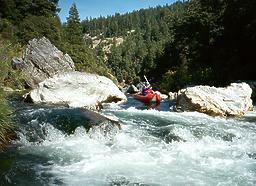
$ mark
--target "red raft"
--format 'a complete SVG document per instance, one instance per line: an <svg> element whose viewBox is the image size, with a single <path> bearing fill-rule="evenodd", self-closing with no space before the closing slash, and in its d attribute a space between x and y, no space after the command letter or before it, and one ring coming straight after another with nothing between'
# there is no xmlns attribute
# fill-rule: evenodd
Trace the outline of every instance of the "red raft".
<svg viewBox="0 0 256 186"><path fill-rule="evenodd" d="M154 91L152 91L148 92L146 95L142 95L141 93L134 94L133 97L139 101L140 101L146 104L151 104L149 103L155 102L156 104L160 104L161 98L159 93Z"/></svg>

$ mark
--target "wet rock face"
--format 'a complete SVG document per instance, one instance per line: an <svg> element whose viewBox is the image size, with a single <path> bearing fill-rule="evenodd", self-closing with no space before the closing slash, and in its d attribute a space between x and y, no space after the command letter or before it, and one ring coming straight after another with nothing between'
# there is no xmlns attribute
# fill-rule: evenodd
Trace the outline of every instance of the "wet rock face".
<svg viewBox="0 0 256 186"><path fill-rule="evenodd" d="M119 121L112 119L109 118L100 114L97 112L85 109L82 109L83 115L87 118L88 118L90 122L89 131L88 131L90 136L94 138L102 138L113 139L116 134L121 130L121 126L119 122Z"/></svg>
<svg viewBox="0 0 256 186"><path fill-rule="evenodd" d="M233 83L229 86L220 88L205 86L198 86L190 87L183 89L178 92L177 103L177 107L181 108L182 110L195 111L206 113L211 115L232 116L242 116L247 111L252 110L253 107L251 98L252 90L248 84L244 83Z"/></svg>
<svg viewBox="0 0 256 186"><path fill-rule="evenodd" d="M96 125L91 125L91 127L89 131L89 135L94 138L102 138L111 140L118 134L121 129L121 125L117 122L115 121L107 120L105 121L100 123Z"/></svg>
<svg viewBox="0 0 256 186"><path fill-rule="evenodd" d="M11 62L12 68L15 70L23 69L24 67L24 63L22 59L23 58L14 57Z"/></svg>
<svg viewBox="0 0 256 186"><path fill-rule="evenodd" d="M25 75L25 79L27 84L32 88L36 88L40 82L46 79L55 75L63 72L74 71L75 69L74 63L71 58L68 54L64 54L53 45L47 38L44 37L40 39L34 39L30 41L25 51L22 59L14 58L12 61L12 65L14 69L18 68L22 70Z"/></svg>

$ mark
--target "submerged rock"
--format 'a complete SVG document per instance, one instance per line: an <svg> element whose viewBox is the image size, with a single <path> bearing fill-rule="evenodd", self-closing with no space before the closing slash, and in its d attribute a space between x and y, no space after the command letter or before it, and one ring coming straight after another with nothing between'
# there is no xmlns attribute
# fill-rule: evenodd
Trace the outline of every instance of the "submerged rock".
<svg viewBox="0 0 256 186"><path fill-rule="evenodd" d="M118 120L115 120L99 113L97 112L85 109L82 109L83 116L89 119L89 131L88 131L91 137L99 137L99 135L102 137L111 139L121 130L121 126Z"/></svg>
<svg viewBox="0 0 256 186"><path fill-rule="evenodd" d="M252 101L251 98L252 90L248 84L244 83L232 83L229 87L219 88L207 86L198 86L190 87L183 89L178 92L177 101L177 107L181 108L182 110L195 111L206 113L211 115L232 116L242 116L245 112L253 109Z"/></svg>
<svg viewBox="0 0 256 186"><path fill-rule="evenodd" d="M50 77L52 77L56 74L69 71L74 71L75 69L74 63L71 58L68 54L64 54L53 45L47 38L44 37L40 39L34 39L30 41L25 51L24 55L22 59L18 58L13 58L12 65L14 69L22 69L24 74L27 85L32 88L36 88L39 83Z"/></svg>
<svg viewBox="0 0 256 186"><path fill-rule="evenodd" d="M38 88L31 91L25 98L35 103L43 103L56 104L67 105L70 107L84 107L90 109L96 109L100 107L102 103L118 102L122 102L127 100L126 96L125 96L111 80L103 76L100 76L95 74L85 73L75 71L73 72L68 72L61 74L56 75L51 78L47 79L39 84Z"/></svg>
<svg viewBox="0 0 256 186"><path fill-rule="evenodd" d="M177 100L177 92L169 92L168 95L169 100L172 102Z"/></svg>
<svg viewBox="0 0 256 186"><path fill-rule="evenodd" d="M114 122L110 120L107 120L97 125L91 125L91 127L89 131L88 132L90 136L90 137L94 138L103 139L101 138L106 139L113 140L114 137L118 134L121 129L121 125L117 122Z"/></svg>

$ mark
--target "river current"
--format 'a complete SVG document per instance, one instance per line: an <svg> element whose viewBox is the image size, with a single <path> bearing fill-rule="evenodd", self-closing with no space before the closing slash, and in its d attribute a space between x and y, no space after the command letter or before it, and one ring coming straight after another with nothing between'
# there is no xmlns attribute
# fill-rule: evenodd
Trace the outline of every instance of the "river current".
<svg viewBox="0 0 256 186"><path fill-rule="evenodd" d="M82 114L82 110L62 107L38 106L21 103L15 99L10 102L16 108L12 116L18 125L18 139L14 141L6 151L0 153L0 185L81 185L94 185L98 186L113 185L145 186L192 185L217 185L221 186L250 185L256 185L256 111L250 112L241 118L233 118L213 117L197 112L169 112L169 102L163 101L159 109L148 109L135 100L129 98L128 103L119 106L108 104L100 113L119 120L123 128L117 135L108 138L96 133L86 132L88 123Z"/></svg>

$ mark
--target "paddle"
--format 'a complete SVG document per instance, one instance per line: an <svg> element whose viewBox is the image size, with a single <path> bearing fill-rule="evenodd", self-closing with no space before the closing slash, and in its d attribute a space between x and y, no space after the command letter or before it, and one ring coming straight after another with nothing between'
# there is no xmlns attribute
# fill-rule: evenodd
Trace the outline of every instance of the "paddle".
<svg viewBox="0 0 256 186"><path fill-rule="evenodd" d="M147 83L149 83L149 82L145 75L144 76L144 77Z"/></svg>

